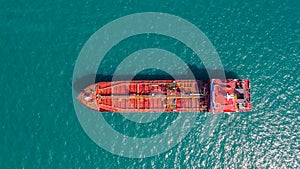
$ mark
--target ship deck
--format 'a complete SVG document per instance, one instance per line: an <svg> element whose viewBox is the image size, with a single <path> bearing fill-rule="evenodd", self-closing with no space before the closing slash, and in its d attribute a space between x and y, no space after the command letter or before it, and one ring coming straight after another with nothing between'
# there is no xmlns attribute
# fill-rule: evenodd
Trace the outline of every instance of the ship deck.
<svg viewBox="0 0 300 169"><path fill-rule="evenodd" d="M217 79L213 79L209 82L200 80L152 80L104 82L100 82L89 86L84 91L79 94L78 98L81 103L94 110L104 112L205 112L209 111L214 113L227 112L250 111L252 107L250 100L250 80L228 79L224 81Z"/></svg>

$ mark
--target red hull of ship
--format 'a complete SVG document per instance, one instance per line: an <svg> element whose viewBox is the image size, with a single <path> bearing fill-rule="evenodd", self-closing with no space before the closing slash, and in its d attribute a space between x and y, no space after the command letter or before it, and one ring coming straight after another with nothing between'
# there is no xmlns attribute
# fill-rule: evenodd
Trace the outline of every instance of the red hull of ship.
<svg viewBox="0 0 300 169"><path fill-rule="evenodd" d="M250 93L249 80L230 79L223 81L216 79L214 79L209 82L198 80L197 81L193 80L145 80L127 81L105 82L100 82L89 86L81 92L78 96L79 101L84 105L90 109L102 112L208 112L208 111L216 113L225 112L250 111L252 106L250 102Z"/></svg>

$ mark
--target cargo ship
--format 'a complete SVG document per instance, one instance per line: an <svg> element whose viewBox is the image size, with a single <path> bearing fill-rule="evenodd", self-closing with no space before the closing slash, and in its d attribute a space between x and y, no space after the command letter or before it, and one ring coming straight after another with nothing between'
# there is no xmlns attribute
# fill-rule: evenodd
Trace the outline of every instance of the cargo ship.
<svg viewBox="0 0 300 169"><path fill-rule="evenodd" d="M78 100L89 109L102 112L151 112L212 112L217 114L223 112L246 112L251 110L252 106L250 99L250 81L246 79L229 79L223 80L217 79L213 79L209 81L197 80L139 80L125 81L103 82L99 82L89 86L79 93Z"/></svg>

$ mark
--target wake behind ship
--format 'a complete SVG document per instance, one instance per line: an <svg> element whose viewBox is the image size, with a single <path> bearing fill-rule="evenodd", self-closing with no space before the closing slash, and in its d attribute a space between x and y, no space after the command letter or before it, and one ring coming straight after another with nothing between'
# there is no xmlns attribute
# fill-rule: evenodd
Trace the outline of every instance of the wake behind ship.
<svg viewBox="0 0 300 169"><path fill-rule="evenodd" d="M104 82L100 82L89 86L79 93L78 100L87 107L93 110L103 112L211 112L215 113L228 112L243 112L250 111L252 107L250 100L250 81L245 79L229 79L225 80L213 79L211 81L193 80L140 80L126 81Z"/></svg>

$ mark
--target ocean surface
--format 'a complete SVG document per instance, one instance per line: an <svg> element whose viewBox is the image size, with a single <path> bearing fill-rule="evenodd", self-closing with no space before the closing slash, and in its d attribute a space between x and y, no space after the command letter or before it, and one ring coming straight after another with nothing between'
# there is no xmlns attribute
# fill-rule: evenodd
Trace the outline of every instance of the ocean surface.
<svg viewBox="0 0 300 169"><path fill-rule="evenodd" d="M102 169L111 168L115 169L124 168L279 168L300 168L300 9L300 2L296 0L292 1L235 1L230 2L221 0L205 1L98 1L65 1L61 0L43 1L32 0L24 1L16 1L0 0L0 99L1 116L0 121L0 168L97 168ZM73 72L76 61L83 46L92 34L111 21L127 15L141 12L163 12L183 18L197 26L211 41L219 55L225 70L233 73L240 78L250 79L253 108L252 112L242 113L212 115L208 113L199 113L191 130L181 142L166 152L148 158L129 158L113 154L100 147L90 139L81 126L74 108L72 96L72 84L78 79L73 79ZM164 49L177 54L189 65L202 69L203 65L190 50L176 40L160 35L145 34L126 39L111 49L99 67L98 74L110 77L120 62L134 51L150 47ZM104 117L116 130L123 130L123 134L141 137L147 137L164 131L176 116L166 116L167 122L136 128L138 124L124 125L124 119L108 113ZM157 70L148 70L145 74L156 75ZM206 130L209 124L214 124L212 130ZM178 69L178 74L184 74L184 70Z"/></svg>

